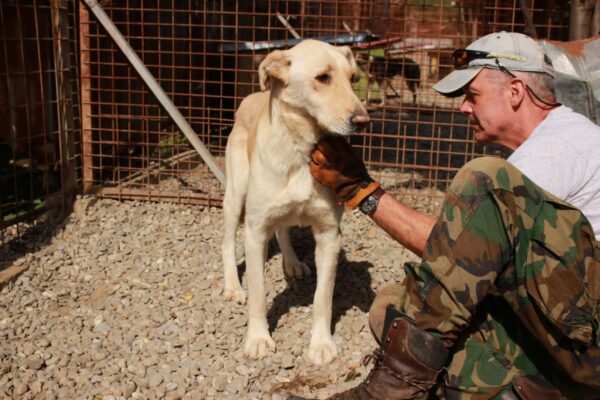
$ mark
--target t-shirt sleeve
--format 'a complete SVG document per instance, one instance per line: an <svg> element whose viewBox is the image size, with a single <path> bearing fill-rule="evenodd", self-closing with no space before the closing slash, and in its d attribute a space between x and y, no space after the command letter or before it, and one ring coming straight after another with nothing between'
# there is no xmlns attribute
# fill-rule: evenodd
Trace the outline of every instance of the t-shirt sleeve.
<svg viewBox="0 0 600 400"><path fill-rule="evenodd" d="M574 147L564 140L550 135L543 135L529 140L516 150L507 160L516 167L535 183L547 191L564 200L568 200L571 194L576 193L580 184L581 174L577 173L580 160Z"/></svg>

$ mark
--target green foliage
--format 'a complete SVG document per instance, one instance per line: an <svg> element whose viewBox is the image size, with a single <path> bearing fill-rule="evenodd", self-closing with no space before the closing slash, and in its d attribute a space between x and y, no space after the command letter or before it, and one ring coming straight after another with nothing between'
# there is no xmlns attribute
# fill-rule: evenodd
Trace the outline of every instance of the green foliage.
<svg viewBox="0 0 600 400"><path fill-rule="evenodd" d="M182 145L187 144L187 139L182 133L176 132L177 133L168 134L162 137L157 147L155 147L153 151L151 156L154 158L162 158L166 156L172 156L178 153L178 148Z"/></svg>
<svg viewBox="0 0 600 400"><path fill-rule="evenodd" d="M45 200L40 198L33 200L33 202L23 202L22 206L12 207L13 209L17 207L17 210L3 216L4 222L9 222L32 211L39 210L45 206Z"/></svg>

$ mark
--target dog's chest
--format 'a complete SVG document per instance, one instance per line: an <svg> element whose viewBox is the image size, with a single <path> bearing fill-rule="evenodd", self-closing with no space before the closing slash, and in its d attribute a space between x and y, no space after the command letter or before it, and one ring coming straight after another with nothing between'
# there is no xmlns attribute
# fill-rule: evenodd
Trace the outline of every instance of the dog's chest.
<svg viewBox="0 0 600 400"><path fill-rule="evenodd" d="M280 176L272 176L271 179L262 180L250 191L247 205L263 216L263 220L269 224L286 225L312 225L316 223L331 223L337 219L335 201L330 193L318 187L307 168L301 168L287 173L284 179Z"/></svg>
<svg viewBox="0 0 600 400"><path fill-rule="evenodd" d="M331 225L337 223L337 212L331 202L317 196L313 196L306 200L302 201L295 201L289 198L282 199L282 201L273 203L266 211L265 219L268 225L301 226L324 225Z"/></svg>

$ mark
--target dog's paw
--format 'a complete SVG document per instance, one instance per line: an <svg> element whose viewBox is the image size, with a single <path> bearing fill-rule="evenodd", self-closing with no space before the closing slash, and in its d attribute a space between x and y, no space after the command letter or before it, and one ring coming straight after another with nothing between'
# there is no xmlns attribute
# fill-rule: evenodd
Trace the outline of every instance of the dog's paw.
<svg viewBox="0 0 600 400"><path fill-rule="evenodd" d="M244 347L244 354L248 357L254 359L262 358L266 356L269 352L274 352L276 349L275 343L269 335L265 336L261 335L259 336L247 337Z"/></svg>
<svg viewBox="0 0 600 400"><path fill-rule="evenodd" d="M288 261L284 259L283 263L284 267L284 271L286 276L298 279L308 278L311 274L311 271L306 263L299 261Z"/></svg>
<svg viewBox="0 0 600 400"><path fill-rule="evenodd" d="M336 346L332 339L327 340L313 341L311 340L308 351L308 358L313 364L317 365L321 365L329 363L336 357L337 353Z"/></svg>
<svg viewBox="0 0 600 400"><path fill-rule="evenodd" d="M246 304L246 294L243 288L232 289L226 288L224 291L224 295L227 300L234 301L242 305Z"/></svg>

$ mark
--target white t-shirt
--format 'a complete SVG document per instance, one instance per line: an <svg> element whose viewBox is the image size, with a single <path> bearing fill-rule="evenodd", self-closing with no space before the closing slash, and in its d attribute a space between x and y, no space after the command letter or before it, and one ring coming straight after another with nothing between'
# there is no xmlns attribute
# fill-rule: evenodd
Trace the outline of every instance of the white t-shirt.
<svg viewBox="0 0 600 400"><path fill-rule="evenodd" d="M549 192L575 206L583 212L593 227L596 238L600 240L600 127L582 115L565 106L561 106L552 111L536 128L527 140L513 152L508 161L516 167L535 183Z"/></svg>

